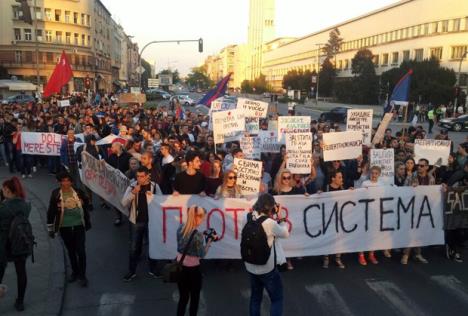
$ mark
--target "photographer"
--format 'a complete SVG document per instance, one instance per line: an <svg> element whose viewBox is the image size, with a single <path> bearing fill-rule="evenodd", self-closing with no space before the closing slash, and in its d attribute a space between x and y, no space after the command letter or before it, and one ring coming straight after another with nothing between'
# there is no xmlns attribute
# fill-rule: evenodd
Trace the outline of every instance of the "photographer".
<svg viewBox="0 0 468 316"><path fill-rule="evenodd" d="M182 274L178 283L179 295L179 299L177 311L177 316L184 316L186 308L190 298L190 303L189 314L192 316L197 314L202 282L202 275L200 269L200 259L205 257L207 253L212 241L217 241L218 237L213 229L201 233L197 229L203 222L207 210L197 206L191 206L187 211L187 218L185 224L181 224L177 231L177 251L178 249L177 261L181 260L185 247L189 244L185 257L182 263ZM204 241L204 234L206 237Z"/></svg>
<svg viewBox="0 0 468 316"><path fill-rule="evenodd" d="M271 303L271 315L281 315L283 310L283 290L282 281L277 266L285 263L286 259L279 243L277 243L276 238L285 238L289 237L287 223L283 221L276 221L270 216L277 214L280 207L276 204L273 196L269 194L262 194L253 207L254 211L247 215L247 222L242 231L241 252L242 258L249 273L251 285L250 312L250 316L259 316L263 295L263 289L265 288L269 295Z"/></svg>

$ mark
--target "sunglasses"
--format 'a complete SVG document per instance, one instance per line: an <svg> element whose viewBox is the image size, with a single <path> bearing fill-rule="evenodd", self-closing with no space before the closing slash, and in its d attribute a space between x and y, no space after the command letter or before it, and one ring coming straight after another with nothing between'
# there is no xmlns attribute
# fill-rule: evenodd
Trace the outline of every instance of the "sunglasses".
<svg viewBox="0 0 468 316"><path fill-rule="evenodd" d="M229 176L228 179L230 180L232 180L235 179L233 180L237 179L237 176Z"/></svg>
<svg viewBox="0 0 468 316"><path fill-rule="evenodd" d="M289 177L282 177L283 180L290 180L291 179L290 175Z"/></svg>

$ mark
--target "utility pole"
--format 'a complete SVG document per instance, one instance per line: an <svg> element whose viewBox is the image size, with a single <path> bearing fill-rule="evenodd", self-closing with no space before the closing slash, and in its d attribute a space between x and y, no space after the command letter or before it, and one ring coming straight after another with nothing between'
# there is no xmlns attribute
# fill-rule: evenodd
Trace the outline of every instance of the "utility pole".
<svg viewBox="0 0 468 316"><path fill-rule="evenodd" d="M461 57L459 62L459 66L457 74L456 83L456 90L457 88L460 93L460 76L462 63L464 59L467 55L468 54L468 50L467 49ZM457 114L458 97L459 97L458 94L455 98L454 103L454 111L453 109L454 116L456 112Z"/></svg>
<svg viewBox="0 0 468 316"><path fill-rule="evenodd" d="M320 56L321 46L325 44L321 43L319 43L314 45L318 46L317 53L317 65L318 65L317 69L316 92L316 103L318 106L319 90L319 83L320 65Z"/></svg>

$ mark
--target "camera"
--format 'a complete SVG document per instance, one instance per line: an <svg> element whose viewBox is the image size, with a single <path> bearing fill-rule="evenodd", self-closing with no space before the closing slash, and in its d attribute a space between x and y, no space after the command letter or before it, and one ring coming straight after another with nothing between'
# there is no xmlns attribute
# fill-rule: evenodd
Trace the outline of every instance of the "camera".
<svg viewBox="0 0 468 316"><path fill-rule="evenodd" d="M215 230L216 229L211 228L206 230L203 233L205 237L205 241L208 242L210 239L214 242L218 241L219 239Z"/></svg>

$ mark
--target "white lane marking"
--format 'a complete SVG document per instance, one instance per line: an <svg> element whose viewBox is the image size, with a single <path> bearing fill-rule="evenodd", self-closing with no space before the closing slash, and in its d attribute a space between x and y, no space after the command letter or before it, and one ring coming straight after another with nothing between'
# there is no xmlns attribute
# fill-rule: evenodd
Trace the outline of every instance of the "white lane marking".
<svg viewBox="0 0 468 316"><path fill-rule="evenodd" d="M367 285L375 292L379 295L382 300L389 304L392 309L397 312L398 315L419 316L423 316L427 314L423 312L421 308L404 293L398 286L391 282L387 281L381 281L370 279L366 281Z"/></svg>
<svg viewBox="0 0 468 316"><path fill-rule="evenodd" d="M436 275L430 277L432 281L436 282L440 286L452 296L463 302L464 304L468 305L468 293L466 288L464 287L462 282L453 275Z"/></svg>
<svg viewBox="0 0 468 316"><path fill-rule="evenodd" d="M306 291L313 295L318 302L319 303L319 307L323 310L325 314L334 315L338 315L349 316L353 315L353 314L348 306L333 284L329 283L324 283L326 284L308 285L305 286Z"/></svg>
<svg viewBox="0 0 468 316"><path fill-rule="evenodd" d="M107 316L107 315L111 316L115 315L124 316L131 316L132 305L135 301L135 296L131 295L116 293L117 294L103 293L100 298L100 305L98 311L98 316Z"/></svg>
<svg viewBox="0 0 468 316"><path fill-rule="evenodd" d="M203 290L202 290L200 294L199 306L197 315L203 316L208 315L207 308L206 309L207 306L206 301ZM178 290L176 290L172 293L172 297L173 301L177 304L179 300L179 294ZM190 305L190 299L186 310L186 314L188 314L188 310Z"/></svg>

